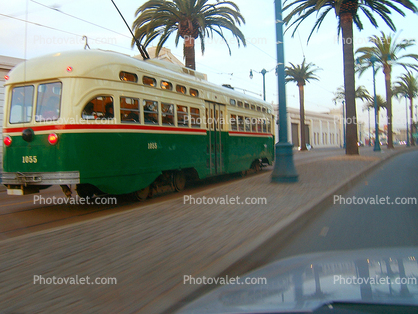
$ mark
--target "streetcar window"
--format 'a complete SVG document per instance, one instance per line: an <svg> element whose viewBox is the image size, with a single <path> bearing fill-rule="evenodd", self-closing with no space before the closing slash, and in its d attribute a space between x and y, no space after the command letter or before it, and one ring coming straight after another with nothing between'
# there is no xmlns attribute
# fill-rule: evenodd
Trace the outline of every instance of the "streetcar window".
<svg viewBox="0 0 418 314"><path fill-rule="evenodd" d="M13 88L12 92L12 96L9 121L11 123L26 123L31 121L34 91L34 86L22 86Z"/></svg>
<svg viewBox="0 0 418 314"><path fill-rule="evenodd" d="M257 119L257 132L260 133L262 132L262 121L259 119Z"/></svg>
<svg viewBox="0 0 418 314"><path fill-rule="evenodd" d="M256 131L257 127L257 119L255 118L251 118L251 126L252 126L251 128L252 132L256 132L257 130Z"/></svg>
<svg viewBox="0 0 418 314"><path fill-rule="evenodd" d="M271 133L271 120L269 119L267 119L267 132L270 133Z"/></svg>
<svg viewBox="0 0 418 314"><path fill-rule="evenodd" d="M245 118L245 130L246 132L250 132L251 130L251 122L250 118L246 117Z"/></svg>
<svg viewBox="0 0 418 314"><path fill-rule="evenodd" d="M223 119L224 115L222 109L220 112L220 129L223 130L224 130L224 117Z"/></svg>
<svg viewBox="0 0 418 314"><path fill-rule="evenodd" d="M263 107L262 110L263 113L266 113L267 111L265 107Z"/></svg>
<svg viewBox="0 0 418 314"><path fill-rule="evenodd" d="M176 85L176 91L183 94L186 94L186 87L181 85Z"/></svg>
<svg viewBox="0 0 418 314"><path fill-rule="evenodd" d="M110 119L114 117L113 98L109 96L98 96L87 103L83 109L81 114L82 118L87 120L100 119Z"/></svg>
<svg viewBox="0 0 418 314"><path fill-rule="evenodd" d="M62 84L61 82L56 82L52 83L42 84L38 86L37 101L36 108L35 121L39 122L42 121L53 121L58 119L60 115L61 92Z"/></svg>
<svg viewBox="0 0 418 314"><path fill-rule="evenodd" d="M156 85L156 80L153 78L145 76L144 75L142 80L144 85L147 85L155 87Z"/></svg>
<svg viewBox="0 0 418 314"><path fill-rule="evenodd" d="M200 96L199 95L199 93L197 89L190 88L190 92L189 90L191 96L196 97Z"/></svg>
<svg viewBox="0 0 418 314"><path fill-rule="evenodd" d="M230 117L231 130L235 130L236 132L237 128L237 119L236 115L232 115L232 113Z"/></svg>
<svg viewBox="0 0 418 314"><path fill-rule="evenodd" d="M267 131L266 119L263 119L262 123L263 133L266 133Z"/></svg>
<svg viewBox="0 0 418 314"><path fill-rule="evenodd" d="M254 106L252 103L251 108L251 110L256 110L255 104Z"/></svg>
<svg viewBox="0 0 418 314"><path fill-rule="evenodd" d="M236 100L234 99L230 99L230 104L234 106L236 105Z"/></svg>
<svg viewBox="0 0 418 314"><path fill-rule="evenodd" d="M165 125L169 125L174 126L174 105L172 104L161 103L162 120L162 124Z"/></svg>
<svg viewBox="0 0 418 314"><path fill-rule="evenodd" d="M238 127L239 131L244 131L244 121L242 116L238 116Z"/></svg>
<svg viewBox="0 0 418 314"><path fill-rule="evenodd" d="M188 127L188 111L186 106L177 105L177 118L178 126L181 127Z"/></svg>
<svg viewBox="0 0 418 314"><path fill-rule="evenodd" d="M261 112L261 107L259 106L257 106L257 111Z"/></svg>
<svg viewBox="0 0 418 314"><path fill-rule="evenodd" d="M251 108L250 107L249 103L245 102L244 105L245 108L247 109Z"/></svg>
<svg viewBox="0 0 418 314"><path fill-rule="evenodd" d="M173 88L172 83L171 83L167 81L161 81L160 85L162 89L168 90L172 90Z"/></svg>
<svg viewBox="0 0 418 314"><path fill-rule="evenodd" d="M127 97L120 97L120 108L121 122L126 123L139 123L140 121L140 116L139 99Z"/></svg>
<svg viewBox="0 0 418 314"><path fill-rule="evenodd" d="M243 102L242 101L238 101L238 107L242 107L241 108L243 107Z"/></svg>
<svg viewBox="0 0 418 314"><path fill-rule="evenodd" d="M146 124L158 124L158 102L156 101L148 100L144 100L143 103L144 120Z"/></svg>
<svg viewBox="0 0 418 314"><path fill-rule="evenodd" d="M200 128L201 121L200 120L200 110L196 108L190 108L191 126L195 128Z"/></svg>
<svg viewBox="0 0 418 314"><path fill-rule="evenodd" d="M135 84L138 80L138 78L136 74L127 72L121 71L119 75L120 80L124 81L135 82Z"/></svg>

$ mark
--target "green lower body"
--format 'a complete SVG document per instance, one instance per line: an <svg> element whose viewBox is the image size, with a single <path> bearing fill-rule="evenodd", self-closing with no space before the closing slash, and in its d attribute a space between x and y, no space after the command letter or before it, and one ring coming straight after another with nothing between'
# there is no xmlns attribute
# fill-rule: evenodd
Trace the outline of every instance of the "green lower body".
<svg viewBox="0 0 418 314"><path fill-rule="evenodd" d="M238 172L248 170L256 159L262 159L271 163L273 159L274 138L265 136L232 136L227 132L208 132L202 135L189 134L135 133L65 133L59 134L59 139L57 145L50 145L47 141L47 135L36 135L31 143L26 143L21 136L14 136L11 147L4 147L3 166L6 173L78 172L80 184L90 184L95 186L103 192L113 194L125 194L140 190L148 186L165 171L189 169L194 169L200 179L215 175Z"/></svg>

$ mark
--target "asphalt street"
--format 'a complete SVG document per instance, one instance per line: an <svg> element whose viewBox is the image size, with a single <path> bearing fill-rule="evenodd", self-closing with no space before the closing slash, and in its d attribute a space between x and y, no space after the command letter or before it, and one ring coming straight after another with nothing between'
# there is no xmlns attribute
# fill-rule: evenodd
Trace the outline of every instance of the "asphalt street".
<svg viewBox="0 0 418 314"><path fill-rule="evenodd" d="M418 246L418 187L418 151L413 151L395 157L379 166L376 170L364 177L361 181L345 194L333 196L333 205L324 211L321 215L295 234L277 253L271 255L270 262L292 256L314 252L342 250L352 250L370 248L401 247Z"/></svg>

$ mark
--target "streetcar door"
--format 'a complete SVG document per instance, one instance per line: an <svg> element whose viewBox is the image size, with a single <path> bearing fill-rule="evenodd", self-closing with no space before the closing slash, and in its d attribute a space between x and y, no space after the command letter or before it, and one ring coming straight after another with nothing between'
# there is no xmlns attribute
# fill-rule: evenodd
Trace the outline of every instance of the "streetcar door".
<svg viewBox="0 0 418 314"><path fill-rule="evenodd" d="M225 106L220 104L208 102L206 104L206 113L208 133L208 148L207 150L209 159L208 162L210 170L210 174L213 175L221 174L225 172L224 165L224 139L222 136L222 132L225 127L225 116L224 118L225 110Z"/></svg>

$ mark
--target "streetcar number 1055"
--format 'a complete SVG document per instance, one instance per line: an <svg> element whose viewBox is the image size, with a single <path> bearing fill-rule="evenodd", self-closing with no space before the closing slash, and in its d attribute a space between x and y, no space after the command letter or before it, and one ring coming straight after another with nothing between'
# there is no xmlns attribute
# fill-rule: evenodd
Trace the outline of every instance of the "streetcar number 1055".
<svg viewBox="0 0 418 314"><path fill-rule="evenodd" d="M22 163L37 163L37 156L22 156Z"/></svg>

